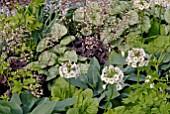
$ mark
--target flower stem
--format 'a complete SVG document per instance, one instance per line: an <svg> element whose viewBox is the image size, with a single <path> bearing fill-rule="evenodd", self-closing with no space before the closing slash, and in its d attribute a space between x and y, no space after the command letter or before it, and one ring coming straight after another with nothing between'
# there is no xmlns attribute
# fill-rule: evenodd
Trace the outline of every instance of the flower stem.
<svg viewBox="0 0 170 114"><path fill-rule="evenodd" d="M112 84L111 87L111 93L109 99L106 104L105 107L104 114L106 112L109 105L109 103L113 95L114 84Z"/></svg>
<svg viewBox="0 0 170 114"><path fill-rule="evenodd" d="M141 70L137 69L137 82L139 85L140 75L140 71Z"/></svg>
<svg viewBox="0 0 170 114"><path fill-rule="evenodd" d="M69 87L69 99L71 96L71 89L70 78L68 79Z"/></svg>

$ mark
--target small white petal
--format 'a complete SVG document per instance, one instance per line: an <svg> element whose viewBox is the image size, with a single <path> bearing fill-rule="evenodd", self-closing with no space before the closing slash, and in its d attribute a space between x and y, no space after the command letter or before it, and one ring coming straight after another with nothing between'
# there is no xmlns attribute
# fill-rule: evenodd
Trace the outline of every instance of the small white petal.
<svg viewBox="0 0 170 114"><path fill-rule="evenodd" d="M151 80L147 79L146 78L145 83L149 83L150 81Z"/></svg>
<svg viewBox="0 0 170 114"><path fill-rule="evenodd" d="M121 86L118 82L116 85L116 88L118 91L122 89L122 84Z"/></svg>
<svg viewBox="0 0 170 114"><path fill-rule="evenodd" d="M154 88L154 83L151 83L150 86L150 88Z"/></svg>

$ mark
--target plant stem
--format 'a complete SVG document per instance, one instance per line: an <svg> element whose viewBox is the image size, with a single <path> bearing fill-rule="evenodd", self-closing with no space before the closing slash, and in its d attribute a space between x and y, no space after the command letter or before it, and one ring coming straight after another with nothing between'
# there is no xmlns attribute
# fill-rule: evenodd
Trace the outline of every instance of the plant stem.
<svg viewBox="0 0 170 114"><path fill-rule="evenodd" d="M71 96L71 89L70 78L68 79L69 87L69 99Z"/></svg>
<svg viewBox="0 0 170 114"><path fill-rule="evenodd" d="M140 22L141 24L140 30L141 32L141 36L143 39L143 30L142 26L143 22L143 18L144 14L142 10L141 12Z"/></svg>
<svg viewBox="0 0 170 114"><path fill-rule="evenodd" d="M139 85L140 75L140 71L141 70L137 69L137 82Z"/></svg>
<svg viewBox="0 0 170 114"><path fill-rule="evenodd" d="M111 93L109 99L106 104L105 107L104 113L105 113L109 105L109 103L113 95L114 84L112 84L111 87Z"/></svg>

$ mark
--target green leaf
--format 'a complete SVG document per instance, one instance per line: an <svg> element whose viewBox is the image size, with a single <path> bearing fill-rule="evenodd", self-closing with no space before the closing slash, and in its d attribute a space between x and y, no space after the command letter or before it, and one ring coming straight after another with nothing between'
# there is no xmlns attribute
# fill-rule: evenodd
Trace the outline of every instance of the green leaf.
<svg viewBox="0 0 170 114"><path fill-rule="evenodd" d="M68 98L62 101L56 103L55 108L55 110L60 111L64 109L66 107L73 105L77 99L77 97L72 97L74 98Z"/></svg>
<svg viewBox="0 0 170 114"><path fill-rule="evenodd" d="M24 105L30 102L35 101L36 101L36 99L31 93L27 91L23 91L21 95L21 100L23 105Z"/></svg>
<svg viewBox="0 0 170 114"><path fill-rule="evenodd" d="M76 10L73 16L73 19L78 22L84 22L85 15L83 7L80 7L80 8Z"/></svg>
<svg viewBox="0 0 170 114"><path fill-rule="evenodd" d="M57 39L59 39L65 35L67 34L67 28L63 25L56 23L52 26L51 34L52 36L52 40L55 42L59 40Z"/></svg>
<svg viewBox="0 0 170 114"><path fill-rule="evenodd" d="M148 16L144 16L142 19L142 25L141 23L142 29L142 31L148 33L149 29L151 28L150 19Z"/></svg>
<svg viewBox="0 0 170 114"><path fill-rule="evenodd" d="M61 45L67 45L76 39L75 38L74 36L67 36L63 38L60 42Z"/></svg>
<svg viewBox="0 0 170 114"><path fill-rule="evenodd" d="M0 106L3 106L6 107L7 111L6 109L6 111L5 110L1 110L6 112L8 112L9 110L10 107L10 112L10 113L7 114L23 114L23 111L21 107L17 104L13 102L4 101L0 101ZM9 107L8 109L7 107ZM1 108L2 108L3 107L1 107Z"/></svg>
<svg viewBox="0 0 170 114"><path fill-rule="evenodd" d="M10 114L11 112L10 108L6 106L1 106L0 104L0 114Z"/></svg>
<svg viewBox="0 0 170 114"><path fill-rule="evenodd" d="M77 62L78 58L77 53L76 55L76 51L72 50L73 51L66 51L64 54L64 59L69 60L75 62Z"/></svg>
<svg viewBox="0 0 170 114"><path fill-rule="evenodd" d="M150 27L148 34L149 34L149 36L159 35L159 23L156 19L151 19L150 21L151 25L151 29ZM144 21L145 21L145 20L144 19Z"/></svg>
<svg viewBox="0 0 170 114"><path fill-rule="evenodd" d="M17 103L19 105L23 104L22 103L18 94L17 93L13 93L12 97L10 101L13 102Z"/></svg>
<svg viewBox="0 0 170 114"><path fill-rule="evenodd" d="M55 101L48 101L44 103L37 106L30 114L51 114L55 107L56 103Z"/></svg>
<svg viewBox="0 0 170 114"><path fill-rule="evenodd" d="M164 14L165 20L169 25L170 23L170 10L168 9L167 9Z"/></svg>
<svg viewBox="0 0 170 114"><path fill-rule="evenodd" d="M49 37L46 38L42 39L37 46L36 50L37 52L41 52L48 48L52 46L53 45L49 45L53 43L51 42Z"/></svg>
<svg viewBox="0 0 170 114"><path fill-rule="evenodd" d="M101 35L100 39L104 45L110 43L113 39L114 35L109 29L112 29L108 27L107 28L107 29L105 29L101 32L100 37Z"/></svg>
<svg viewBox="0 0 170 114"><path fill-rule="evenodd" d="M139 17L136 11L132 10L131 10L127 13L128 17L128 19L127 17L129 24L130 26L131 24L131 26L139 23Z"/></svg>
<svg viewBox="0 0 170 114"><path fill-rule="evenodd" d="M52 48L52 52L62 55L60 54L64 54L64 53L67 49L67 47L64 47L60 45L57 45Z"/></svg>
<svg viewBox="0 0 170 114"><path fill-rule="evenodd" d="M51 66L55 64L57 59L57 57L55 53L48 51L46 51L44 52L40 55L38 59L40 64L48 66Z"/></svg>
<svg viewBox="0 0 170 114"><path fill-rule="evenodd" d="M66 114L80 114L79 111L79 109L77 108L69 108L71 109L67 110Z"/></svg>
<svg viewBox="0 0 170 114"><path fill-rule="evenodd" d="M59 74L59 70L57 69L59 69L59 65L57 63L56 65L52 67L49 69L48 70L48 75L46 79L46 81L48 81L54 78Z"/></svg>

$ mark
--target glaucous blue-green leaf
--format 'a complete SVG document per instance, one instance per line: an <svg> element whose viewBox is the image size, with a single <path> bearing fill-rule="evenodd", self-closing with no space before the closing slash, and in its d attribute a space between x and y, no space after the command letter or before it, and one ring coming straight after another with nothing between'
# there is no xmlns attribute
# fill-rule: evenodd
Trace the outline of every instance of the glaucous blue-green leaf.
<svg viewBox="0 0 170 114"><path fill-rule="evenodd" d="M168 9L167 9L164 14L165 21L169 24L170 24L170 10Z"/></svg>
<svg viewBox="0 0 170 114"><path fill-rule="evenodd" d="M55 41L55 42L59 40L57 39L59 39L65 35L67 34L67 28L65 26L58 23L55 23L52 27L51 31L51 35L52 39L51 40Z"/></svg>
<svg viewBox="0 0 170 114"><path fill-rule="evenodd" d="M79 111L79 109L77 108L71 108L67 110L66 114L80 114Z"/></svg>
<svg viewBox="0 0 170 114"><path fill-rule="evenodd" d="M23 110L22 109L17 103L6 101L0 101L0 106L4 106L2 107L0 107L0 113L2 110L2 114L19 114L23 114ZM8 112L10 111L10 113ZM3 107L4 107L4 108L3 109ZM7 107L8 107L8 108L7 109ZM6 109L6 110L5 111L5 109ZM4 113L4 112L5 112L6 113ZM10 109L10 110L9 110L9 109Z"/></svg>
<svg viewBox="0 0 170 114"><path fill-rule="evenodd" d="M51 66L55 64L57 59L57 55L55 53L48 51L43 52L39 57L38 60L40 64L48 66Z"/></svg>
<svg viewBox="0 0 170 114"><path fill-rule="evenodd" d="M64 57L63 58L67 60L74 61L72 62L77 62L78 58L77 53L76 55L76 51L72 50L73 51L67 51L64 53Z"/></svg>
<svg viewBox="0 0 170 114"><path fill-rule="evenodd" d="M81 75L79 77L75 79L75 78L70 79L71 84L78 87L83 88L88 88L88 85L82 80L81 79L82 76L83 76L85 75Z"/></svg>
<svg viewBox="0 0 170 114"><path fill-rule="evenodd" d="M17 103L19 105L23 104L22 103L20 98L18 94L17 93L13 93L12 96L11 100L9 101Z"/></svg>
<svg viewBox="0 0 170 114"><path fill-rule="evenodd" d="M87 70L88 71L90 65L86 63L87 64L79 64L80 70L81 68L80 72L83 74L87 74Z"/></svg>
<svg viewBox="0 0 170 114"><path fill-rule="evenodd" d="M48 74L46 80L47 81L48 81L56 77L59 73L59 65L57 64L49 69L48 70Z"/></svg>
<svg viewBox="0 0 170 114"><path fill-rule="evenodd" d="M164 64L165 63L170 62L170 53L167 53L163 59Z"/></svg>
<svg viewBox="0 0 170 114"><path fill-rule="evenodd" d="M30 114L51 114L55 107L56 103L55 101L48 101L44 103L37 106Z"/></svg>
<svg viewBox="0 0 170 114"><path fill-rule="evenodd" d="M76 39L75 38L74 36L67 36L63 38L60 42L61 45L67 45Z"/></svg>
<svg viewBox="0 0 170 114"><path fill-rule="evenodd" d="M118 55L115 51L112 51L109 55L108 61L104 64L107 65L114 64L118 65L121 65L126 64L125 59L126 58L122 57L119 53Z"/></svg>
<svg viewBox="0 0 170 114"><path fill-rule="evenodd" d="M59 45L57 45L52 48L52 52L56 53L62 55L60 54L64 54L64 53L67 49L67 47Z"/></svg>
<svg viewBox="0 0 170 114"><path fill-rule="evenodd" d="M49 37L47 37L43 39L38 43L36 50L37 52L41 52L50 47L53 45L52 42L51 42Z"/></svg>
<svg viewBox="0 0 170 114"><path fill-rule="evenodd" d="M148 33L149 29L151 28L150 19L148 16L143 16L142 21L141 19L142 23L141 24L142 28L142 32L144 32Z"/></svg>
<svg viewBox="0 0 170 114"><path fill-rule="evenodd" d="M76 95L75 97L69 98L66 99L56 103L55 108L55 110L59 111L64 109L66 107L73 105L77 99Z"/></svg>

